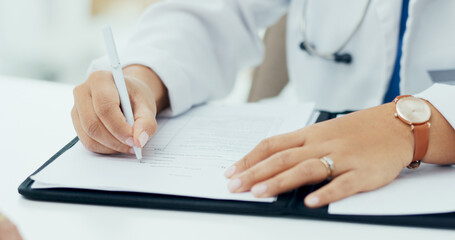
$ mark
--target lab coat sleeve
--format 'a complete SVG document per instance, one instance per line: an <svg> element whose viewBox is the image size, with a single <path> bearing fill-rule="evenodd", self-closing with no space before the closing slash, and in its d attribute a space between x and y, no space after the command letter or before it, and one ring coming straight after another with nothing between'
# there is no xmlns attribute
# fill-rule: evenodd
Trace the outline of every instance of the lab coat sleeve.
<svg viewBox="0 0 455 240"><path fill-rule="evenodd" d="M455 129L455 85L449 85L445 84L435 83L431 87L414 96L428 100L445 118L454 129Z"/></svg>
<svg viewBox="0 0 455 240"><path fill-rule="evenodd" d="M155 4L148 8L141 18L127 46L120 51L120 59L123 66L134 64L140 64L151 68L158 74L168 90L171 106L167 111L167 115L177 115L200 103L225 96L232 89L238 72L246 68L259 64L263 57L263 49L262 42L258 36L258 30L274 24L287 10L289 0L171 0ZM92 62L89 72L109 69L109 63L106 56Z"/></svg>

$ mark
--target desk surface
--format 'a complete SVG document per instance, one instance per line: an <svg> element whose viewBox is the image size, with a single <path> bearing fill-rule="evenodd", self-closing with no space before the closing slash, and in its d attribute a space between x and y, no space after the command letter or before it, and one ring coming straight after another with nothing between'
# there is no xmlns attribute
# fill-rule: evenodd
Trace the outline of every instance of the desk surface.
<svg viewBox="0 0 455 240"><path fill-rule="evenodd" d="M385 226L319 221L300 219L278 218L219 214L113 207L41 202L26 200L17 193L17 187L22 181L75 136L70 117L70 111L73 102L72 93L72 86L36 80L31 80L0 76L0 102L2 107L0 121L0 144L3 155L0 159L0 210L15 222L26 239L198 239L337 239L390 239L455 239L455 231Z"/></svg>

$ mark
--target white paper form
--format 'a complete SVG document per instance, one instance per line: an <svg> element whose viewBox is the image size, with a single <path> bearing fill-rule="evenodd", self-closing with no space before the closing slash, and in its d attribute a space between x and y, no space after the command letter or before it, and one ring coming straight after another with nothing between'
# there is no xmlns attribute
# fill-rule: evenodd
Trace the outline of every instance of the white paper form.
<svg viewBox="0 0 455 240"><path fill-rule="evenodd" d="M455 181L455 168L451 166L442 166L427 164L422 164L419 168L415 170L404 169L394 181L387 185L379 189L370 192L360 193L329 205L329 214L335 214L364 215L407 215L455 212L455 188L452 186Z"/></svg>
<svg viewBox="0 0 455 240"><path fill-rule="evenodd" d="M135 160L134 156L122 155L102 155L89 152L79 143L69 150L40 172L32 177L35 182L33 188L47 188L60 187L102 190L155 193L208 198L268 202L273 202L275 198L260 199L254 198L250 193L232 194L226 188L228 180L223 175L226 168L239 160L255 146L258 142L266 137L298 129L305 126L313 112L313 104L303 104L291 106L251 104L237 106L214 106L208 105L195 108L187 113L176 118L159 118L158 123L158 130L143 150L143 157L141 161Z"/></svg>

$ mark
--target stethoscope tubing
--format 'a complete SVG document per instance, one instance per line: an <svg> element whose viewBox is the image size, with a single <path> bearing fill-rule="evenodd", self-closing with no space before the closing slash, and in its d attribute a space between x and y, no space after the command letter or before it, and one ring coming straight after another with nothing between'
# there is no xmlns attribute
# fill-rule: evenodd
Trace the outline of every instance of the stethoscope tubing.
<svg viewBox="0 0 455 240"><path fill-rule="evenodd" d="M371 1L372 0L368 0L364 9L363 13L352 32L350 34L334 52L328 52L324 53L317 50L309 43L306 30L307 24L307 19L308 4L309 0L304 0L303 10L303 14L301 22L301 30L303 38L302 44L304 45L306 51L311 55L317 56L324 59L328 60L335 61L335 56L345 47L355 34L357 32L365 18L369 8Z"/></svg>

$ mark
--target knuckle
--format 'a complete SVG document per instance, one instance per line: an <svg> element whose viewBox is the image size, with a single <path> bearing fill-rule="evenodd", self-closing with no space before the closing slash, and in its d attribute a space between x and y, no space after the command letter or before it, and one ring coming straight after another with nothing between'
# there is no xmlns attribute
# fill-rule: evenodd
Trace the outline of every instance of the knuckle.
<svg viewBox="0 0 455 240"><path fill-rule="evenodd" d="M337 149L338 151L336 142L333 141L335 140L326 140L320 143L319 142L319 146L322 148L320 149Z"/></svg>
<svg viewBox="0 0 455 240"><path fill-rule="evenodd" d="M101 117L107 117L111 116L114 109L117 106L111 98L107 96L100 96L97 101L96 103L97 107L96 107L98 115Z"/></svg>
<svg viewBox="0 0 455 240"><path fill-rule="evenodd" d="M327 141L328 147L329 145L331 149L338 154L345 157L349 159L353 154L352 147L352 141L346 141L342 139L333 139L329 141ZM360 146L355 146L360 148L362 147Z"/></svg>
<svg viewBox="0 0 455 240"><path fill-rule="evenodd" d="M277 165L277 167L284 168L290 165L291 160L290 158L290 154L287 152L281 152L277 154L276 153L275 161Z"/></svg>
<svg viewBox="0 0 455 240"><path fill-rule="evenodd" d="M100 130L101 126L99 122L95 120L91 120L86 123L86 132L88 136L92 137L96 137L98 134Z"/></svg>
<svg viewBox="0 0 455 240"><path fill-rule="evenodd" d="M98 145L97 147L96 144L91 143L87 145L85 145L87 149L88 150L95 153L102 153L99 149Z"/></svg>
<svg viewBox="0 0 455 240"><path fill-rule="evenodd" d="M256 172L254 170L251 170L247 171L243 177L244 181L247 183L251 183L255 182L256 178Z"/></svg>
<svg viewBox="0 0 455 240"><path fill-rule="evenodd" d="M87 140L87 139L85 140L81 140L86 149L90 151L95 153L106 154L114 153L117 151L113 150L110 150L104 147L98 143L90 139L91 140Z"/></svg>
<svg viewBox="0 0 455 240"><path fill-rule="evenodd" d="M73 123L75 121L75 117L77 113L76 107L74 105L70 112L71 116L73 120Z"/></svg>
<svg viewBox="0 0 455 240"><path fill-rule="evenodd" d="M102 118L106 118L112 115L112 106L108 104L101 104L98 108L98 115Z"/></svg>
<svg viewBox="0 0 455 240"><path fill-rule="evenodd" d="M282 177L278 177L274 178L271 182L271 185L274 192L277 193L275 192L280 192L282 190L286 188L286 183Z"/></svg>
<svg viewBox="0 0 455 240"><path fill-rule="evenodd" d="M137 119L136 120L139 124L140 122L140 126L144 126L144 130L146 130L150 137L152 135L156 132L158 126L155 118L154 115L150 115L150 116L143 117L141 116Z"/></svg>
<svg viewBox="0 0 455 240"><path fill-rule="evenodd" d="M93 80L97 80L101 78L104 78L112 76L110 75L112 74L108 71L102 70L98 70L100 71L96 71L92 73L91 73L88 79L89 81Z"/></svg>
<svg viewBox="0 0 455 240"><path fill-rule="evenodd" d="M119 151L117 152L122 152L127 153L129 151L129 147L117 141L115 141L114 145L113 143L114 150Z"/></svg>
<svg viewBox="0 0 455 240"><path fill-rule="evenodd" d="M148 112L149 116L145 117L146 123L150 131L154 132L154 130L155 132L157 128L156 113L155 115L152 111Z"/></svg>
<svg viewBox="0 0 455 240"><path fill-rule="evenodd" d="M81 84L73 88L73 96L77 98L77 97L81 96L84 91L84 84Z"/></svg>
<svg viewBox="0 0 455 240"><path fill-rule="evenodd" d="M339 189L341 192L350 193L355 192L356 190L354 185L351 180L351 179L346 178L339 180Z"/></svg>
<svg viewBox="0 0 455 240"><path fill-rule="evenodd" d="M261 141L258 146L260 151L267 152L268 152L273 148L274 140L271 136L270 138L266 138Z"/></svg>
<svg viewBox="0 0 455 240"><path fill-rule="evenodd" d="M314 124L313 124L302 129L302 132L310 136L311 136L320 128L320 124L316 123Z"/></svg>
<svg viewBox="0 0 455 240"><path fill-rule="evenodd" d="M79 85L73 88L73 96L77 96L80 90L80 85Z"/></svg>
<svg viewBox="0 0 455 240"><path fill-rule="evenodd" d="M299 175L303 176L307 178L311 178L313 177L315 172L313 167L311 165L305 164L300 164L298 167L298 169Z"/></svg>
<svg viewBox="0 0 455 240"><path fill-rule="evenodd" d="M150 131L151 135L150 136L156 132L157 130L157 126L156 122L153 122L150 127Z"/></svg>
<svg viewBox="0 0 455 240"><path fill-rule="evenodd" d="M331 134L324 134L325 131L327 131L325 125L324 125L320 123L316 123L316 124L311 125L302 129L302 131L303 141L307 144L311 144L315 143L320 144L330 139Z"/></svg>
<svg viewBox="0 0 455 240"><path fill-rule="evenodd" d="M244 156L242 160L239 163L240 167L244 169L248 169L250 166L249 162L250 162L249 158L250 159L249 155L245 155L247 156Z"/></svg>
<svg viewBox="0 0 455 240"><path fill-rule="evenodd" d="M326 188L321 194L322 198L326 200L326 201L330 201L336 197L336 193L335 189L331 188Z"/></svg>
<svg viewBox="0 0 455 240"><path fill-rule="evenodd" d="M307 132L309 131L309 128L311 128L311 124L310 126L302 128L296 131L296 134L294 136L299 140L300 144L300 146L302 146L306 144L308 137L309 136L313 136Z"/></svg>

